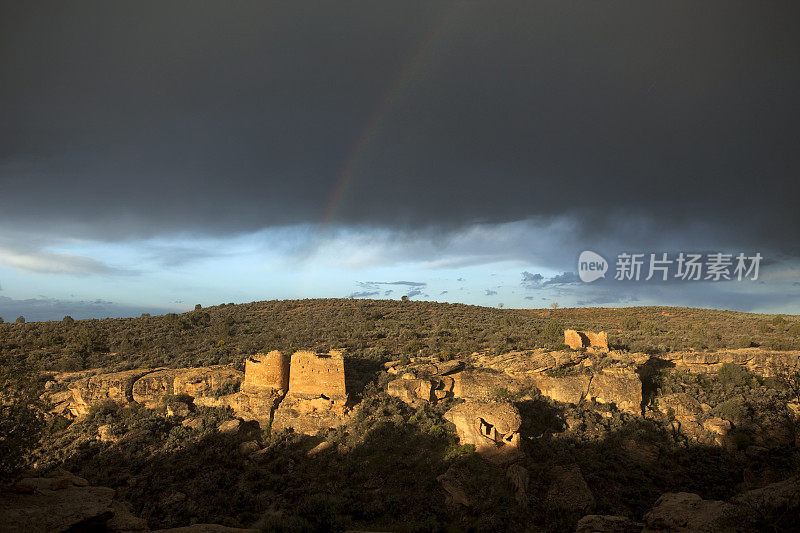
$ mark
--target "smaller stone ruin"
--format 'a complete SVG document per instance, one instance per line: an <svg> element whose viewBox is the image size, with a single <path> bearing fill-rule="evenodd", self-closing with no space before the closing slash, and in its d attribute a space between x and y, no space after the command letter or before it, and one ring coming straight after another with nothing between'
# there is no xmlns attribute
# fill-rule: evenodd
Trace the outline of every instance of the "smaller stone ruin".
<svg viewBox="0 0 800 533"><path fill-rule="evenodd" d="M579 349L583 348L600 351L605 353L609 352L608 341L606 332L601 332L597 333L589 331L564 330L565 344L573 349Z"/></svg>

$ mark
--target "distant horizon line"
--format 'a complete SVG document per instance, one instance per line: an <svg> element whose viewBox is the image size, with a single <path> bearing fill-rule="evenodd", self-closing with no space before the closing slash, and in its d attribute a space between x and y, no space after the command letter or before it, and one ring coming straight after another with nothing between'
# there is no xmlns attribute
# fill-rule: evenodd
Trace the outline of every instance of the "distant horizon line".
<svg viewBox="0 0 800 533"><path fill-rule="evenodd" d="M376 299L368 298L338 297L311 297L307 298L293 298L262 300L255 300L248 302L226 302L210 305L195 304L194 308L183 311L169 311L162 314L154 314L145 312L138 315L94 317L86 318L74 318L66 313L61 319L43 320L25 320L24 324L31 323L59 322L68 316L76 321L103 320L117 320L164 317L170 314L182 315L198 310L234 306L243 306L261 303L280 302L329 301L388 302L420 304L453 305L491 309L498 311L544 311L551 312L591 309L597 310L642 309L678 309L727 312L751 315L796 317L800 318L800 314L777 312L756 312L710 307L700 307L673 305L628 305L610 306L592 305L573 307L506 307L481 305L458 302L447 302L432 300L418 300L410 299L406 300L389 298ZM16 319L8 319L4 319L0 326L17 324Z"/></svg>

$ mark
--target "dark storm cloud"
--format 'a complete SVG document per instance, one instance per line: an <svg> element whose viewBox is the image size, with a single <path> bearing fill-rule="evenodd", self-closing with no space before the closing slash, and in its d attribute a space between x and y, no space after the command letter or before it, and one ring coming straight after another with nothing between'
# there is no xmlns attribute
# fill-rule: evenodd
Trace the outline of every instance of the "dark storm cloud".
<svg viewBox="0 0 800 533"><path fill-rule="evenodd" d="M171 233L228 234L277 225L320 221L330 212L335 223L450 228L475 222L500 222L565 215L577 221L577 240L622 233L645 240L665 229L709 243L715 239L796 256L800 247L798 124L800 120L799 4L755 3L543 3L475 4L446 2L333 4L149 2L130 3L86 2L74 4L6 4L0 17L0 177L0 222L5 230L23 229L61 235L114 239ZM339 200L337 184L345 167L352 170ZM634 214L652 224L629 224Z"/></svg>
<svg viewBox="0 0 800 533"><path fill-rule="evenodd" d="M576 284L581 282L578 275L573 272L563 272L563 273L552 277L546 280L542 285L555 285Z"/></svg>

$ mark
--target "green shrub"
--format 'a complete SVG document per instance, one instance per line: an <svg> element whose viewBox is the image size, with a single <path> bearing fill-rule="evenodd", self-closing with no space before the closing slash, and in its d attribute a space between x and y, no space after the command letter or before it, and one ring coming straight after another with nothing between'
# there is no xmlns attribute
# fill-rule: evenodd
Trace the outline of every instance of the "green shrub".
<svg viewBox="0 0 800 533"><path fill-rule="evenodd" d="M724 419L736 422L744 420L748 417L749 409L746 403L740 398L733 398L724 401L712 409L712 413Z"/></svg>
<svg viewBox="0 0 800 533"><path fill-rule="evenodd" d="M639 319L633 316L627 316L622 319L621 324L621 328L628 330L634 330L638 329L641 323Z"/></svg>
<svg viewBox="0 0 800 533"><path fill-rule="evenodd" d="M735 386L744 386L749 384L752 380L754 376L745 368L740 365L729 363L723 363L720 368L717 375L718 379L724 384Z"/></svg>
<svg viewBox="0 0 800 533"><path fill-rule="evenodd" d="M504 387L500 387L492 390L490 396L495 401L509 401L510 397L510 393L508 389Z"/></svg>
<svg viewBox="0 0 800 533"><path fill-rule="evenodd" d="M554 320L552 320L547 322L541 334L541 337L544 342L548 344L554 344L563 342L564 336L564 329L561 323Z"/></svg>

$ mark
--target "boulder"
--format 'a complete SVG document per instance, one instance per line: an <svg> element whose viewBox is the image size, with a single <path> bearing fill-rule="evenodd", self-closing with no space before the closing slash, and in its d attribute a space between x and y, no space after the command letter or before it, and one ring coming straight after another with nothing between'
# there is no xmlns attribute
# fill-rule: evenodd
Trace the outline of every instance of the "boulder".
<svg viewBox="0 0 800 533"><path fill-rule="evenodd" d="M691 493L665 493L657 500L654 506L644 517L648 531L699 532L721 532L735 530L736 522L732 521L732 517L736 516L736 508L732 505L722 501L702 499L699 495Z"/></svg>
<svg viewBox="0 0 800 533"><path fill-rule="evenodd" d="M610 403L615 404L618 410L634 415L641 414L642 394L642 384L638 374L631 367L609 367L594 373L588 387L587 397L601 403Z"/></svg>
<svg viewBox="0 0 800 533"><path fill-rule="evenodd" d="M101 442L117 442L120 438L112 431L112 425L106 424L98 427L98 437Z"/></svg>
<svg viewBox="0 0 800 533"><path fill-rule="evenodd" d="M243 455L249 455L253 453L258 451L261 447L256 440L251 440L243 442L239 445L239 452Z"/></svg>
<svg viewBox="0 0 800 533"><path fill-rule="evenodd" d="M549 504L561 509L572 512L585 512L594 506L595 500L577 464L566 466L556 466L551 469L550 474L551 481L545 499Z"/></svg>
<svg viewBox="0 0 800 533"><path fill-rule="evenodd" d="M119 438L118 443L121 444L133 444L140 443L144 442L148 440L152 437L152 433L148 429L144 428L136 428L128 431L123 436Z"/></svg>
<svg viewBox="0 0 800 533"><path fill-rule="evenodd" d="M294 394L290 392L284 398L275 411L272 423L272 430L277 431L290 428L299 433L313 435L322 430L338 427L345 423L347 416L345 405L347 397L327 397L320 395Z"/></svg>
<svg viewBox="0 0 800 533"><path fill-rule="evenodd" d="M657 398L659 411L666 414L671 411L677 419L682 421L687 420L695 420L697 416L703 412L702 405L696 398L682 392L663 395Z"/></svg>
<svg viewBox="0 0 800 533"><path fill-rule="evenodd" d="M196 524L188 526L166 529L153 530L152 533L259 533L259 530L255 529L239 528L224 526L216 524Z"/></svg>
<svg viewBox="0 0 800 533"><path fill-rule="evenodd" d="M716 436L717 443L721 445L725 442L719 438L727 436L733 427L731 422L719 417L713 417L704 421L702 424L704 430Z"/></svg>
<svg viewBox="0 0 800 533"><path fill-rule="evenodd" d="M542 395L558 402L573 404L579 403L587 394L592 377L587 374L570 375L561 377L555 377L544 374L540 374L534 377L535 386L540 390Z"/></svg>
<svg viewBox="0 0 800 533"><path fill-rule="evenodd" d="M522 507L527 508L528 504L528 496L529 474L527 469L518 463L516 463L509 466L506 471L506 475L516 490L515 496L517 501Z"/></svg>
<svg viewBox="0 0 800 533"><path fill-rule="evenodd" d="M218 427L218 432L228 435L237 435L239 432L242 422L242 421L238 419L230 420L221 423Z"/></svg>
<svg viewBox="0 0 800 533"><path fill-rule="evenodd" d="M465 367L465 362L458 360L450 360L452 361L441 362L436 364L437 374L441 376L447 375L455 372L460 371Z"/></svg>
<svg viewBox="0 0 800 533"><path fill-rule="evenodd" d="M438 476L437 480L445 491L447 496L447 502L451 504L460 505L467 507L472 506L472 500L467 494L460 479L460 475L455 466L451 466L445 473Z"/></svg>
<svg viewBox="0 0 800 533"><path fill-rule="evenodd" d="M642 531L644 524L636 522L628 518L620 516L598 515L587 515L580 519L576 525L575 533L638 533Z"/></svg>
<svg viewBox="0 0 800 533"><path fill-rule="evenodd" d="M197 430L203 428L203 419L199 417L192 417L190 418L186 418L181 422L182 426L192 429Z"/></svg>
<svg viewBox="0 0 800 533"><path fill-rule="evenodd" d="M311 457L332 448L333 444L329 441L323 441L307 452L306 456Z"/></svg>
<svg viewBox="0 0 800 533"><path fill-rule="evenodd" d="M124 533L138 531L149 531L148 525L146 520L134 516L127 505L123 502L114 500L111 505L111 509L114 514L112 518L106 522L106 531Z"/></svg>
<svg viewBox="0 0 800 533"><path fill-rule="evenodd" d="M435 397L432 395L433 387L430 380L413 378L411 379L400 378L392 381L387 384L387 394L398 398L402 401L410 405L418 405L431 402Z"/></svg>
<svg viewBox="0 0 800 533"><path fill-rule="evenodd" d="M48 480L34 493L28 494L8 493L0 495L0 522L5 533L46 533L79 530L84 531L103 530L107 521L115 515L112 506L114 490L106 487L82 487L71 485L59 490L54 490L44 487L54 480Z"/></svg>
<svg viewBox="0 0 800 533"><path fill-rule="evenodd" d="M457 405L445 413L444 417L455 425L459 440L462 445L471 444L475 446L477 452L494 461L502 462L516 459L521 454L519 429L521 425L521 417L518 409L510 403L491 402L472 400L468 400L463 403Z"/></svg>
<svg viewBox="0 0 800 533"><path fill-rule="evenodd" d="M266 389L260 393L248 392L238 392L227 395L215 396L205 396L194 398L193 403L197 406L231 408L236 416L248 421L255 421L267 427L272 417L273 413L283 396L282 391L270 389Z"/></svg>
<svg viewBox="0 0 800 533"><path fill-rule="evenodd" d="M778 522L781 516L796 516L800 510L800 476L794 476L785 480L739 494L729 501L740 508L742 512L753 518L767 524Z"/></svg>
<svg viewBox="0 0 800 533"><path fill-rule="evenodd" d="M185 417L189 415L190 411L189 405L183 402L176 401L172 401L167 404L166 408L166 412L167 416Z"/></svg>
<svg viewBox="0 0 800 533"><path fill-rule="evenodd" d="M454 397L459 398L482 400L490 400L494 395L497 390L504 389L511 391L519 390L526 384L503 372L487 370L488 369L470 369L451 374L447 376L453 380L452 391Z"/></svg>

